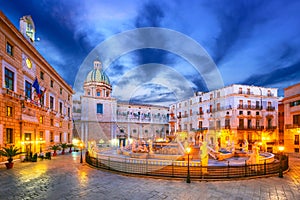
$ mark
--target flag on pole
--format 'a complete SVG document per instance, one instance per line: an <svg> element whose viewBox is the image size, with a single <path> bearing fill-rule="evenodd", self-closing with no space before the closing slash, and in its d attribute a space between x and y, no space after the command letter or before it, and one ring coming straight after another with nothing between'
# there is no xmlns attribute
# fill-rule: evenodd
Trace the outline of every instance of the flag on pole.
<svg viewBox="0 0 300 200"><path fill-rule="evenodd" d="M35 90L39 98L40 98L41 92L39 84L37 78L36 78L32 86L34 89L35 87Z"/></svg>

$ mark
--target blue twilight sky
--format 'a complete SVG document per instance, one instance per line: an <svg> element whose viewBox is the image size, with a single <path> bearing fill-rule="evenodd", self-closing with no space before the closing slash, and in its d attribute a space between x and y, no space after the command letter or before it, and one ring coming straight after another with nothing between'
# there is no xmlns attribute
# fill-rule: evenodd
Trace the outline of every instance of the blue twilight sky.
<svg viewBox="0 0 300 200"><path fill-rule="evenodd" d="M195 41L206 51L217 67L225 85L237 83L244 84L279 88L279 95L283 96L283 89L300 81L300 1L296 0L250 0L197 0L193 1L179 0L154 0L150 1L136 0L98 0L42 0L38 1L30 0L0 0L0 8L18 29L19 25L19 18L25 15L32 15L36 28L36 35L41 40L34 45L46 59L76 91L78 96L82 88L75 87L77 74L80 67L86 68L85 73L93 69L92 64L82 66L83 61L95 47L115 35L130 30L146 27L160 27L176 31ZM128 52L122 54L108 66L103 66L113 86L113 95L120 100L126 100L124 94L131 90L129 101L138 103L167 105L179 99L184 99L191 95L191 91L208 91L207 83L203 79L204 75L199 73L188 60L165 49L154 49L149 47ZM181 46L172 38L164 37L164 41L168 44L174 42L177 48ZM110 49L105 51L112 52L118 48L124 48L119 45L111 45ZM139 37L136 42L141 42L144 37ZM128 43L122 41L122 45L132 45ZM87 76L81 73L79 77Z"/></svg>

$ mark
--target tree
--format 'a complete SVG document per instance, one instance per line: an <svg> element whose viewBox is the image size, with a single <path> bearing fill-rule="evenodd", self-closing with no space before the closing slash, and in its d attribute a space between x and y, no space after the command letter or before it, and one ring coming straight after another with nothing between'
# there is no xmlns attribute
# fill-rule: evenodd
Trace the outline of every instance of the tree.
<svg viewBox="0 0 300 200"><path fill-rule="evenodd" d="M57 152L55 151L60 150L60 146L58 145L54 145L50 148L54 151L53 156L56 156L57 154Z"/></svg>
<svg viewBox="0 0 300 200"><path fill-rule="evenodd" d="M63 143L60 145L62 149L62 155L66 154L65 153L65 149L69 146L65 143Z"/></svg>
<svg viewBox="0 0 300 200"><path fill-rule="evenodd" d="M13 162L12 164L13 158L14 157L23 153L23 152L20 151L20 148L12 146L8 147L3 147L0 151L0 155L7 157L8 163L5 163L8 170L9 169L13 167Z"/></svg>

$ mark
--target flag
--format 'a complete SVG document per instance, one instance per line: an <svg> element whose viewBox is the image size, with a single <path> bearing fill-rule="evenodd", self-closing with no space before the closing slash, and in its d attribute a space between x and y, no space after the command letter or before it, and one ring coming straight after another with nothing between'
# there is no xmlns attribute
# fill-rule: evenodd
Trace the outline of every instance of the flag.
<svg viewBox="0 0 300 200"><path fill-rule="evenodd" d="M38 96L42 95L41 94L41 92L39 84L37 78L36 78L32 86L34 89L35 87L35 90Z"/></svg>
<svg viewBox="0 0 300 200"><path fill-rule="evenodd" d="M41 99L44 95L46 91L46 87L43 91L41 90L40 89L40 94L38 94L39 99Z"/></svg>

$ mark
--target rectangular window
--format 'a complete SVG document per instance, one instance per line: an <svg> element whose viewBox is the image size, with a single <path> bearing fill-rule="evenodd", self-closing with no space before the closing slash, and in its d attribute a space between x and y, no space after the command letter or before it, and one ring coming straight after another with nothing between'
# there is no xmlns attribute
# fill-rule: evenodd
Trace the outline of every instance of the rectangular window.
<svg viewBox="0 0 300 200"><path fill-rule="evenodd" d="M25 96L30 99L31 99L32 93L32 84L30 82L26 81L25 82Z"/></svg>
<svg viewBox="0 0 300 200"><path fill-rule="evenodd" d="M41 95L42 93L40 100L40 104L43 105L44 105L45 101L43 100L45 100L44 97L44 91L41 90Z"/></svg>
<svg viewBox="0 0 300 200"><path fill-rule="evenodd" d="M260 105L259 101L256 101L256 109L260 109Z"/></svg>
<svg viewBox="0 0 300 200"><path fill-rule="evenodd" d="M225 119L225 128L230 128L230 119Z"/></svg>
<svg viewBox="0 0 300 200"><path fill-rule="evenodd" d="M13 112L13 108L10 106L5 107L7 108L6 111L6 116L8 117L12 117Z"/></svg>
<svg viewBox="0 0 300 200"><path fill-rule="evenodd" d="M244 119L239 119L239 128L242 129L244 128Z"/></svg>
<svg viewBox="0 0 300 200"><path fill-rule="evenodd" d="M39 123L42 124L43 124L43 116L40 116L39 119Z"/></svg>
<svg viewBox="0 0 300 200"><path fill-rule="evenodd" d="M217 111L220 111L221 110L220 105L220 103L217 103Z"/></svg>
<svg viewBox="0 0 300 200"><path fill-rule="evenodd" d="M299 106L300 104L300 100L296 100L298 101L290 102L290 107L297 106Z"/></svg>
<svg viewBox="0 0 300 200"><path fill-rule="evenodd" d="M52 87L53 89L54 84L53 80L50 80L50 87Z"/></svg>
<svg viewBox="0 0 300 200"><path fill-rule="evenodd" d="M251 129L252 127L252 120L250 119L248 119L247 126L248 124L248 129Z"/></svg>
<svg viewBox="0 0 300 200"><path fill-rule="evenodd" d="M97 104L97 114L103 114L103 104L99 104L101 103Z"/></svg>
<svg viewBox="0 0 300 200"><path fill-rule="evenodd" d="M294 151L295 153L299 153L299 148L295 148Z"/></svg>
<svg viewBox="0 0 300 200"><path fill-rule="evenodd" d="M13 130L14 129L8 128L6 130L6 140L7 144L12 144L14 142L13 137Z"/></svg>
<svg viewBox="0 0 300 200"><path fill-rule="evenodd" d="M54 99L51 95L50 98L50 109L54 109Z"/></svg>
<svg viewBox="0 0 300 200"><path fill-rule="evenodd" d="M267 128L270 129L272 128L272 119L268 119L267 122Z"/></svg>
<svg viewBox="0 0 300 200"><path fill-rule="evenodd" d="M59 127L62 127L62 121L59 122Z"/></svg>
<svg viewBox="0 0 300 200"><path fill-rule="evenodd" d="M40 137L40 140L44 139L43 138L43 131L40 131L40 135L39 133Z"/></svg>
<svg viewBox="0 0 300 200"><path fill-rule="evenodd" d="M300 115L293 115L293 124L296 125L300 126Z"/></svg>
<svg viewBox="0 0 300 200"><path fill-rule="evenodd" d="M203 126L203 122L201 121L199 121L199 128L200 130Z"/></svg>
<svg viewBox="0 0 300 200"><path fill-rule="evenodd" d="M69 107L67 112L69 112L67 114L69 118L70 116L70 109Z"/></svg>
<svg viewBox="0 0 300 200"><path fill-rule="evenodd" d="M54 142L54 136L53 132L50 132L50 142Z"/></svg>
<svg viewBox="0 0 300 200"><path fill-rule="evenodd" d="M97 91L97 96L100 96L100 91Z"/></svg>
<svg viewBox="0 0 300 200"><path fill-rule="evenodd" d="M41 71L40 74L40 79L43 80L44 80L44 72Z"/></svg>
<svg viewBox="0 0 300 200"><path fill-rule="evenodd" d="M6 44L6 51L8 55L13 56L13 47L8 41Z"/></svg>
<svg viewBox="0 0 300 200"><path fill-rule="evenodd" d="M239 88L239 94L242 94L242 88Z"/></svg>
<svg viewBox="0 0 300 200"><path fill-rule="evenodd" d="M218 129L219 130L221 126L221 122L222 121L218 120L216 122L216 129Z"/></svg>
<svg viewBox="0 0 300 200"><path fill-rule="evenodd" d="M199 114L202 115L203 113L203 111L202 107L199 107Z"/></svg>
<svg viewBox="0 0 300 200"><path fill-rule="evenodd" d="M61 101L60 103L59 101L59 113L62 114L62 109L63 111L62 106L63 106Z"/></svg>
<svg viewBox="0 0 300 200"><path fill-rule="evenodd" d="M256 120L256 127L257 129L260 128L260 121L258 120Z"/></svg>
<svg viewBox="0 0 300 200"><path fill-rule="evenodd" d="M247 94L250 95L250 88L247 88Z"/></svg>
<svg viewBox="0 0 300 200"><path fill-rule="evenodd" d="M243 108L243 100L239 100L239 107L242 108Z"/></svg>
<svg viewBox="0 0 300 200"><path fill-rule="evenodd" d="M299 135L295 135L295 136L294 140L295 138L294 143L295 145L299 145Z"/></svg>
<svg viewBox="0 0 300 200"><path fill-rule="evenodd" d="M63 89L61 87L60 89L60 93L62 96L62 93Z"/></svg>
<svg viewBox="0 0 300 200"><path fill-rule="evenodd" d="M54 120L52 119L50 119L50 125L53 126L54 124Z"/></svg>
<svg viewBox="0 0 300 200"><path fill-rule="evenodd" d="M5 88L9 89L13 91L14 91L14 72L10 71L9 69L5 68Z"/></svg>
<svg viewBox="0 0 300 200"><path fill-rule="evenodd" d="M27 141L31 141L31 133L25 133L25 140Z"/></svg>

